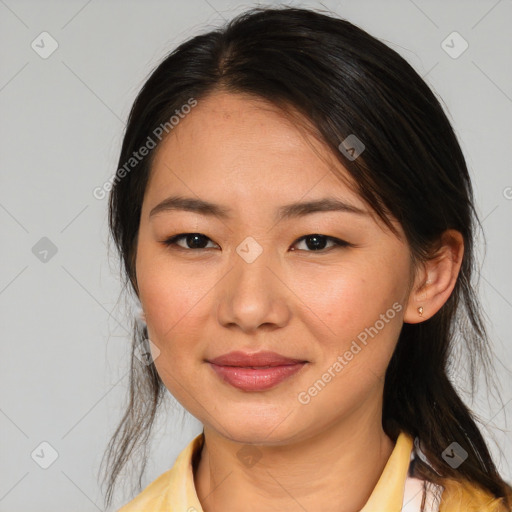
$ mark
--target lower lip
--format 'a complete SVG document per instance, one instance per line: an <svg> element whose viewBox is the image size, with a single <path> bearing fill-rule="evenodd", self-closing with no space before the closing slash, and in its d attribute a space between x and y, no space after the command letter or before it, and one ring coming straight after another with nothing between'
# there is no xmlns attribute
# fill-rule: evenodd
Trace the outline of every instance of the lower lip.
<svg viewBox="0 0 512 512"><path fill-rule="evenodd" d="M306 363L301 363L256 369L244 367L222 366L211 363L209 363L218 376L231 385L239 389L246 391L261 391L269 389L275 386L298 372Z"/></svg>

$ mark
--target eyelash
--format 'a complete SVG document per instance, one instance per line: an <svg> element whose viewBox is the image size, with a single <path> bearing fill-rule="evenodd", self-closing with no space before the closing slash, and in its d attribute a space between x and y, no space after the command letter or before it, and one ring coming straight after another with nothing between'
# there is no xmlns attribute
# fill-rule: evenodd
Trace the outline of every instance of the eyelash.
<svg viewBox="0 0 512 512"><path fill-rule="evenodd" d="M307 250L304 252L319 253L325 253L336 248L353 247L353 244L337 238L319 234L317 233L312 233L301 237L295 241L294 245L310 237L316 236L334 242L335 246L326 249L314 250ZM191 252L209 249L210 248L185 248L177 245L177 241L190 235L199 235L211 241L211 239L200 233L181 233L164 240L162 243L167 247L188 252Z"/></svg>

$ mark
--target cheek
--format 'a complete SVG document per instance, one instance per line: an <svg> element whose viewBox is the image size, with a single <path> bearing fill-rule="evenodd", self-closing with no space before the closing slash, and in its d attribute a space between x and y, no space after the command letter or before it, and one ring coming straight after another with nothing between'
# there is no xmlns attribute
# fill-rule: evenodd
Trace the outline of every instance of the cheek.
<svg viewBox="0 0 512 512"><path fill-rule="evenodd" d="M190 376L195 374L197 362L194 357L200 350L199 343L202 338L199 327L204 322L205 314L206 295L211 287L207 281L190 275L173 266L158 254L151 254L141 251L140 259L138 255L137 275L141 300L145 311L149 338L159 349L159 355L154 361L156 369L165 386L174 397L189 410L194 405L190 403L190 395L199 396L202 392Z"/></svg>
<svg viewBox="0 0 512 512"><path fill-rule="evenodd" d="M313 326L317 325L322 332L322 339L343 340L353 335L371 316L371 311L368 311L369 298L372 292L368 279L353 267L350 271L346 268L335 271L331 269L323 268L313 273L308 273L300 283L295 283L294 288L298 290L298 295L303 306L304 314L308 316L308 320L303 321L308 325Z"/></svg>
<svg viewBox="0 0 512 512"><path fill-rule="evenodd" d="M339 356L344 357L344 368L343 373L347 379L361 379L362 372L370 378L376 375L383 375L387 366L400 332L403 307L400 303L402 291L396 282L397 277L389 267L387 272L382 271L382 265L367 265L354 266L345 266L337 272L329 271L328 276L322 271L302 282L300 298L304 306L302 310L302 323L308 327L318 344L317 360L319 364L319 371L324 371L333 365Z"/></svg>
<svg viewBox="0 0 512 512"><path fill-rule="evenodd" d="M149 333L157 344L167 351L170 339L194 339L194 327L205 314L204 309L209 291L215 283L212 276L208 277L208 272L199 275L196 271L195 275L185 271L180 264L170 264L170 258L158 251L153 251L142 247L137 257L137 277L141 299L146 315Z"/></svg>

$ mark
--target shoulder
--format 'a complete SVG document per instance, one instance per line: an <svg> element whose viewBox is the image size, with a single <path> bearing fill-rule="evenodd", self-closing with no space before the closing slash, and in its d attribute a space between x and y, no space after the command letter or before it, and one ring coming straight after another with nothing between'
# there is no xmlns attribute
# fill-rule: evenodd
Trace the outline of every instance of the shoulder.
<svg viewBox="0 0 512 512"><path fill-rule="evenodd" d="M510 512L504 504L502 499L496 498L487 491L476 485L466 480L460 481L452 479L445 479L442 484L444 489L441 498L439 512Z"/></svg>
<svg viewBox="0 0 512 512"><path fill-rule="evenodd" d="M512 512L510 508L506 507L502 499L496 498L489 492L476 484L465 479L459 480L452 478L445 478L436 483L429 481L418 480L413 478L415 462L419 459L437 473L436 469L432 465L421 448L419 438L414 439L414 448L411 454L411 463L406 484L406 491L409 479L410 494L416 498L418 505L420 501L418 497L419 493L420 482L425 484L424 494L426 499L425 511L448 512ZM509 490L509 498L512 502L512 486ZM419 504L417 508L412 510L420 510Z"/></svg>
<svg viewBox="0 0 512 512"><path fill-rule="evenodd" d="M170 512L170 510L193 510L200 511L201 507L194 486L193 466L194 460L199 454L204 442L203 434L199 434L180 453L171 469L162 474L133 499L117 512Z"/></svg>
<svg viewBox="0 0 512 512"><path fill-rule="evenodd" d="M146 512L154 510L164 509L167 491L170 483L172 470L168 470L152 482L147 487L128 503L118 510L118 512Z"/></svg>

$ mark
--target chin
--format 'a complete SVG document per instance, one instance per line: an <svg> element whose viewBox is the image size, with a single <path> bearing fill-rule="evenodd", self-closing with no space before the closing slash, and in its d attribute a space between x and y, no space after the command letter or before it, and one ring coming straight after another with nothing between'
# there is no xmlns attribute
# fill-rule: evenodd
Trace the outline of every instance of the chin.
<svg viewBox="0 0 512 512"><path fill-rule="evenodd" d="M290 414L290 408L276 406L269 409L269 405L263 405L250 407L246 406L227 411L220 408L215 410L221 411L217 424L213 424L209 421L203 422L223 436L235 442L246 444L259 444L278 445L288 441L299 435L300 427L296 415ZM216 428L220 423L221 427Z"/></svg>

